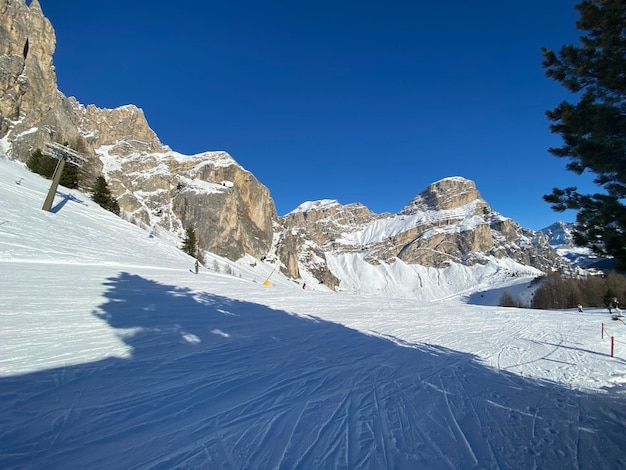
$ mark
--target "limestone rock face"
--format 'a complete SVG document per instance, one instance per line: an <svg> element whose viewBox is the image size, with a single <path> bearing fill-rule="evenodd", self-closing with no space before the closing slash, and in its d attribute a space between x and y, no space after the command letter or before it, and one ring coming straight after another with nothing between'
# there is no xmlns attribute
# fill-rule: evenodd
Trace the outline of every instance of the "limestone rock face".
<svg viewBox="0 0 626 470"><path fill-rule="evenodd" d="M480 201L481 197L477 190L473 181L460 177L450 177L439 181L430 185L398 213L401 215L409 214L419 211L440 211L457 209L475 201Z"/></svg>
<svg viewBox="0 0 626 470"><path fill-rule="evenodd" d="M132 105L111 109L100 109L93 105L83 106L72 97L68 98L58 91L52 59L56 44L53 27L45 17L38 1L33 0L28 7L23 0L0 0L0 138L5 137L10 145L10 157L25 162L35 149L45 149L45 142L67 143L87 158L85 189L89 188L91 178L99 174L105 175L112 193L126 217L151 230L165 230L182 237L185 227L194 226L200 247L232 259L238 259L246 253L260 258L267 253L273 238L273 224L277 219L274 204L266 187L222 151L189 156L177 154L161 143L148 124L142 110Z"/></svg>
<svg viewBox="0 0 626 470"><path fill-rule="evenodd" d="M92 149L106 146L109 154L122 157L126 157L134 153L161 153L170 149L161 143L155 133L149 126L142 110L133 105L128 105L113 109L100 109L93 105L84 106L71 97L70 102L79 128Z"/></svg>
<svg viewBox="0 0 626 470"><path fill-rule="evenodd" d="M343 206L334 200L324 200L303 206L282 218L284 225L287 230L301 231L307 234L307 238L320 246L333 247L333 243L345 233L357 230L361 224L375 220L385 216L375 214L362 204L356 203Z"/></svg>
<svg viewBox="0 0 626 470"><path fill-rule="evenodd" d="M38 0L33 0L28 7L23 0L0 0L0 138L6 137L10 145L10 156L19 161L27 161L34 150L45 148L45 142L52 141L69 145L86 156L89 162L86 168L87 175L94 176L101 172L103 166L93 151L103 145L118 146L110 152L122 155L128 155L138 150L152 152L163 151L164 147L150 128L141 110L133 106L125 106L113 110L99 109L92 105L85 108L73 98L68 98L58 91L55 71L52 60L56 45L56 38L52 25L44 15Z"/></svg>
<svg viewBox="0 0 626 470"><path fill-rule="evenodd" d="M410 216L416 214L425 214L424 221L400 234L395 241L396 246L400 248L396 256L409 264L419 264L427 266L445 266L451 261L466 263L470 261L475 262L479 259L475 254L489 252L494 246L494 235L491 224L494 215L492 210L481 197L472 181L459 177L451 177L432 184L415 198L403 209L399 212L399 216Z"/></svg>
<svg viewBox="0 0 626 470"><path fill-rule="evenodd" d="M275 207L268 190L250 173L242 168L226 152L209 152L193 156L185 156L168 150L164 153L135 152L127 156L127 146L120 141L113 144L104 145L95 150L100 155L105 163L104 169L112 194L117 197L120 206L131 220L151 230L163 229L181 236L187 227L193 226L201 248L234 260L238 259L247 253L260 259L269 251L273 237L272 223L277 219Z"/></svg>
<svg viewBox="0 0 626 470"><path fill-rule="evenodd" d="M56 75L51 61L55 49L56 39L51 23L44 16L38 1L33 0L28 8L23 1L2 0L0 4L0 76L0 111L4 119L17 121L35 108L42 107L42 98L48 98L49 102L56 101L57 90Z"/></svg>
<svg viewBox="0 0 626 470"><path fill-rule="evenodd" d="M376 215L360 204L341 205L336 201L321 201L304 205L281 219L285 233L289 233L290 247L299 251L300 272L306 264L305 259L314 258L311 253L322 253L340 255L350 253L356 254L372 265L391 264L398 259L410 264L442 268L453 262L468 265L487 262L488 257L499 258L507 257L526 265L545 270L558 266L562 261L546 241L492 210L481 197L473 182L462 177L452 177L434 183L416 197L396 215L386 214ZM294 276L298 273L293 266L294 255L290 254L289 262L283 249L282 254L283 264L290 266L289 274ZM318 256L315 270L319 271L323 264Z"/></svg>
<svg viewBox="0 0 626 470"><path fill-rule="evenodd" d="M345 234L358 230L359 226L366 221L371 221L384 216L378 216L361 204L352 204L344 206L333 200L327 200L305 205L281 218L283 230L277 253L282 262L284 274L296 278L300 277L299 269L300 265L306 266L307 271L313 274L316 279L331 288L336 288L340 281L332 273L328 267L325 252L341 252L345 249L351 251L355 248L351 246L344 247L340 240Z"/></svg>
<svg viewBox="0 0 626 470"><path fill-rule="evenodd" d="M482 198L476 188L474 182L460 177L452 177L434 183L421 193L400 212L399 216L410 216L416 214L425 214L424 221L400 235L397 245L401 248L397 256L405 262L430 266L444 266L453 261L465 264L483 263L486 256L492 256L498 258L508 257L518 262L543 270L553 267L561 262L559 257L544 240L536 237L534 232L522 228L519 224L494 212Z"/></svg>
<svg viewBox="0 0 626 470"><path fill-rule="evenodd" d="M207 250L233 260L239 259L246 254L259 258L265 256L271 245L273 237L273 224L277 218L275 206L268 189L257 180L254 176L232 161L231 165L215 164L210 161L203 163L201 169L192 169L191 174L195 174L195 179L189 180L184 177L187 173L180 169L176 172L178 188L181 183L181 175L183 175L182 188L172 197L172 210L184 226L193 224L199 237L199 244ZM212 192L207 193L206 182L214 186ZM222 160L228 154L218 153Z"/></svg>
<svg viewBox="0 0 626 470"><path fill-rule="evenodd" d="M7 136L11 146L12 157L21 161L26 161L34 149L43 148L45 141L70 142L76 147L82 145L82 139L73 121L72 109L67 100L57 89L56 74L52 62L52 58L56 45L56 38L51 23L44 16L38 1L34 0L27 7L23 0L0 0L0 138Z"/></svg>

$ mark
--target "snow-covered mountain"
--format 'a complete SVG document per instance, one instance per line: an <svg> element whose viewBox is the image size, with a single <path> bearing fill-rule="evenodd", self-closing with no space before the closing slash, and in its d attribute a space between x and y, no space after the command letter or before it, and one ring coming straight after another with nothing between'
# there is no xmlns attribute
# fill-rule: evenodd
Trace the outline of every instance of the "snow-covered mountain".
<svg viewBox="0 0 626 470"><path fill-rule="evenodd" d="M178 239L165 230L150 234L101 208L80 191L59 189L50 212L40 210L50 182L26 170L23 164L1 157L0 162L0 382L0 466L3 470L65 468L283 468L439 469L458 468L623 468L626 462L623 446L626 418L626 327L598 309L584 312L524 310L463 303L457 294L464 290L481 304L502 288L524 291L529 278L507 276L494 265L450 265L444 269L420 268L424 300L337 293L318 285L305 288L282 275L271 262L245 257L236 262L208 253L207 269L192 273L193 260L178 249ZM373 275L368 265L345 258L341 270L361 279ZM375 289L384 290L391 275L368 280ZM393 275L405 276L396 263L390 266ZM483 285L468 281L483 276ZM616 353L610 358L612 336Z"/></svg>
<svg viewBox="0 0 626 470"><path fill-rule="evenodd" d="M469 273L490 272L514 277L519 275L534 276L565 264L548 244L546 239L493 211L481 197L472 181L459 177L451 177L432 184L397 214L374 214L361 204L342 205L332 200L305 203L282 219L284 228L276 244L275 252L279 258L286 259L285 253L298 253L298 257L288 271L293 275L323 280L326 285L353 292L366 292L393 296L420 297L431 287L431 281L438 271L448 269L467 270L468 285L485 282ZM387 279L383 293L377 290L378 279ZM353 269L358 265L363 276L355 276Z"/></svg>
<svg viewBox="0 0 626 470"><path fill-rule="evenodd" d="M551 246L555 249L557 253L569 262L573 266L587 269L591 268L604 269L612 269L615 263L613 259L603 258L592 252L589 248L576 246L573 239L574 223L557 222L539 231L547 237Z"/></svg>
<svg viewBox="0 0 626 470"><path fill-rule="evenodd" d="M441 270L504 273L514 277L559 269L566 262L554 252L545 239L491 209L472 182L460 177L451 177L434 183L420 193L398 214L374 214L360 204L342 205L325 201L307 202L285 217L279 217L267 188L225 152L207 152L190 156L179 154L162 143L150 128L142 111L133 105L112 109L100 109L93 105L85 106L58 91L52 57L55 46L54 30L36 0L28 6L21 0L6 0L5 14L0 17L0 68L6 79L0 93L0 153L22 162L27 160L32 151L51 141L69 144L88 158L84 171L89 175L104 174L126 218L149 232L166 232L173 237L182 237L187 227L195 227L200 247L207 252L234 261L247 258L273 260L281 273L292 280L331 289L415 298L431 298L429 290ZM467 274L467 286L485 284L484 275ZM379 290L377 279L385 279L385 289ZM445 288L441 295L451 295L455 290Z"/></svg>

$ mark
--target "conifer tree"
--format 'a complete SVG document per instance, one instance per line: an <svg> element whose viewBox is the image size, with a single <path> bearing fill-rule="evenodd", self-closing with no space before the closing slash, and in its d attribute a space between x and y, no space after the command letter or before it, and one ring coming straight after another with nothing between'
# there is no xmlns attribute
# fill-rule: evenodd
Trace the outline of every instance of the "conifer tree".
<svg viewBox="0 0 626 470"><path fill-rule="evenodd" d="M504 307L515 307L518 305L517 304L511 293L505 290L501 295L498 305Z"/></svg>
<svg viewBox="0 0 626 470"><path fill-rule="evenodd" d="M104 177L100 175L96 177L93 189L92 200L98 204L102 207L118 215L120 214L120 209L119 205L117 201L111 194L106 181Z"/></svg>
<svg viewBox="0 0 626 470"><path fill-rule="evenodd" d="M36 149L36 150L32 152L29 158L26 163L27 167L33 172L40 174L42 174L41 169L41 161L43 157L43 154L40 149Z"/></svg>
<svg viewBox="0 0 626 470"><path fill-rule="evenodd" d="M40 149L35 149L29 158L26 163L27 167L32 171L49 179L52 178L58 163L58 160L44 154ZM77 167L73 165L67 164L65 166L59 182L62 186L69 188L78 188L79 184L79 171Z"/></svg>
<svg viewBox="0 0 626 470"><path fill-rule="evenodd" d="M79 168L74 165L70 164L65 164L63 172L60 180L60 184L68 188L78 188L79 184Z"/></svg>
<svg viewBox="0 0 626 470"><path fill-rule="evenodd" d="M575 105L564 100L554 110L545 112L551 122L550 131L562 135L563 147L548 149L554 156L570 159L565 168L578 174L588 171L595 174L594 183L602 188L603 193L581 194L576 187L556 188L543 198L557 211L572 209L577 211L574 238L577 245L591 247L596 253L615 257L621 268L626 267L626 208L624 204L626 192L626 3L622 0L584 0L575 7L580 15L575 27L588 33L580 38L580 46L564 45L558 53L542 47L546 75L559 82L579 100Z"/></svg>
<svg viewBox="0 0 626 470"><path fill-rule="evenodd" d="M182 251L195 258L197 254L197 240L194 228L190 226L186 230L186 235L183 241Z"/></svg>

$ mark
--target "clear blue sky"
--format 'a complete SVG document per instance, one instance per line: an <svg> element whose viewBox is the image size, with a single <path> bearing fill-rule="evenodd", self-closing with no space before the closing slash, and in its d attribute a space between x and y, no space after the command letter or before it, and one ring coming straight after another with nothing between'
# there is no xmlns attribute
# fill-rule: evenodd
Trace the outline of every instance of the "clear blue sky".
<svg viewBox="0 0 626 470"><path fill-rule="evenodd" d="M540 229L558 220L573 221L575 213L557 214L541 198L555 186L577 186L594 190L589 179L564 170L567 161L551 156L546 148L561 145L560 137L550 133L544 112L569 95L561 85L544 76L540 46L558 49L565 43L577 43L575 0L492 1L338 0L221 1L93 0L78 2L39 0L45 15L51 20L58 39L54 58L60 91L84 103L107 109L131 103L143 109L150 125L162 142L180 153L193 154L211 150L224 150L268 187L281 216L308 200L335 199L344 204L360 201L376 213L397 212L431 183L448 176L462 176L475 181L480 194L495 210L529 228Z"/></svg>

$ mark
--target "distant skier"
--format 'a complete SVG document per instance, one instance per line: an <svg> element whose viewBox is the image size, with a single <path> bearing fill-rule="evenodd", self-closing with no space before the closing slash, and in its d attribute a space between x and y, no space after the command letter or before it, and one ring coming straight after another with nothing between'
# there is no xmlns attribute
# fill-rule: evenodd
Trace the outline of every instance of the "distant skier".
<svg viewBox="0 0 626 470"><path fill-rule="evenodd" d="M578 311L579 313L583 313L583 308L581 304L578 304Z"/></svg>
<svg viewBox="0 0 626 470"><path fill-rule="evenodd" d="M613 297L610 302L608 307L609 309L609 313L611 313L613 309L614 310L619 313L620 311L619 306L619 302L617 298L618 297Z"/></svg>
<svg viewBox="0 0 626 470"><path fill-rule="evenodd" d="M306 287L306 283L303 283L302 288L303 289L307 288Z"/></svg>
<svg viewBox="0 0 626 470"><path fill-rule="evenodd" d="M199 267L199 263L197 259L196 259L194 264L195 270L195 274L198 274Z"/></svg>

